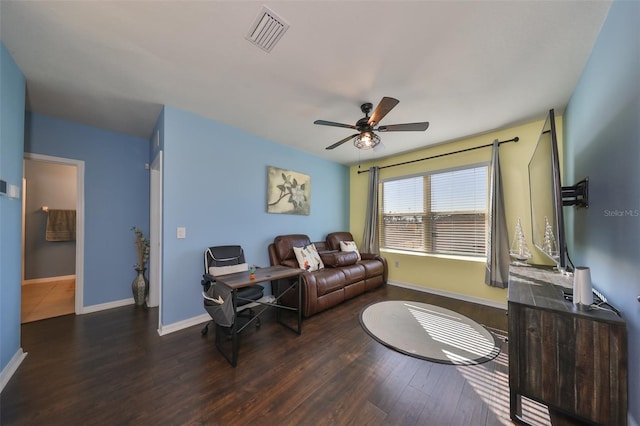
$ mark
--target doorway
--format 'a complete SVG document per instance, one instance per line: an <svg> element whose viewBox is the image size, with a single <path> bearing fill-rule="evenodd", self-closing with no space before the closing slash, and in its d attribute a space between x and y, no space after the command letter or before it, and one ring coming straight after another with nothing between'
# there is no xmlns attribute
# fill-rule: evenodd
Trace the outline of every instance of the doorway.
<svg viewBox="0 0 640 426"><path fill-rule="evenodd" d="M84 207L84 162L80 161L56 157L25 153L23 181L22 273L22 323L69 314L82 313L83 287ZM75 212L75 240L70 236L56 238L47 227L47 218L53 214L62 212Z"/></svg>
<svg viewBox="0 0 640 426"><path fill-rule="evenodd" d="M151 165L150 170L150 243L149 274L149 292L147 304L150 307L159 306L158 329L161 330L162 308L161 298L162 278L162 206L163 152L159 151Z"/></svg>

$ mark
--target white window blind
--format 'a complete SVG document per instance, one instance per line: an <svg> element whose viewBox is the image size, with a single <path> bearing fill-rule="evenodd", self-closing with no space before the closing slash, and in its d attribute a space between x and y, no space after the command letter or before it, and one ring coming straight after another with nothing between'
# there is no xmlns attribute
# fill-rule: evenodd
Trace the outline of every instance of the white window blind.
<svg viewBox="0 0 640 426"><path fill-rule="evenodd" d="M488 165L477 165L460 169L434 172L427 174L386 180L381 183L380 224L381 247L438 254L448 254L484 256L486 252L488 173Z"/></svg>

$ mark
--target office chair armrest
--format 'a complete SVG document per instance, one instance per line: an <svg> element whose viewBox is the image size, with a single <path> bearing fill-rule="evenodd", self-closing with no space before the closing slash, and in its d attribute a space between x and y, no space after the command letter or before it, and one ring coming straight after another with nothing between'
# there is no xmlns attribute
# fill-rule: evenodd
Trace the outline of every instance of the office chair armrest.
<svg viewBox="0 0 640 426"><path fill-rule="evenodd" d="M201 286L202 284L204 292L208 291L211 285L216 282L216 280L214 276L210 274L206 273L204 275L203 273L203 278L201 281Z"/></svg>

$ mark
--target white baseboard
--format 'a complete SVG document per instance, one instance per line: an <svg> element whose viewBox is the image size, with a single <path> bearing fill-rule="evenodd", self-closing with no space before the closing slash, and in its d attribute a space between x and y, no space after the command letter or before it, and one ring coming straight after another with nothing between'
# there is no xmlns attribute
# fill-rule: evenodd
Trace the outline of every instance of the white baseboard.
<svg viewBox="0 0 640 426"><path fill-rule="evenodd" d="M130 305L135 303L134 298L127 298L129 299L124 299L116 301L100 304L88 306L83 307L81 312L77 314L86 314L105 310Z"/></svg>
<svg viewBox="0 0 640 426"><path fill-rule="evenodd" d="M22 285L27 285L47 283L52 282L66 280L75 279L76 275L67 275L63 276L60 276L40 278L25 280L22 281Z"/></svg>
<svg viewBox="0 0 640 426"><path fill-rule="evenodd" d="M161 336L181 330L190 327L201 324L207 322L211 320L211 316L207 314L203 314L198 316L167 325L163 326L161 325L157 332Z"/></svg>
<svg viewBox="0 0 640 426"><path fill-rule="evenodd" d="M27 355L22 348L19 348L15 355L12 358L6 366L0 373L0 391L1 393L5 386L21 364Z"/></svg>
<svg viewBox="0 0 640 426"><path fill-rule="evenodd" d="M433 294L446 297L483 305L501 309L507 309L507 302L500 302L461 294L450 292L443 290L420 286L412 284L393 281L388 281L387 284L405 288Z"/></svg>
<svg viewBox="0 0 640 426"><path fill-rule="evenodd" d="M411 284L392 281L388 281L387 284L410 289L429 293L465 301L501 309L507 309L507 304L485 299L470 296L462 295L437 289L428 288ZM211 320L211 317L206 313L201 315L167 325L161 326L158 330L158 334L161 336L188 328Z"/></svg>
<svg viewBox="0 0 640 426"><path fill-rule="evenodd" d="M211 320L211 318L207 313L171 324L162 326L157 330L159 335L161 336L181 330L196 325L204 323ZM86 314L105 310L134 304L135 302L133 298L130 298L117 301L83 307L81 314Z"/></svg>

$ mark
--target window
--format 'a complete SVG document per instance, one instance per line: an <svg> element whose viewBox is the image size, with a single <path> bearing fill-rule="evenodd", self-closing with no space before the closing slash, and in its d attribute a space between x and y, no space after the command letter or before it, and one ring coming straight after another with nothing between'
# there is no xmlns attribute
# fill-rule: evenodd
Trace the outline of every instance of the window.
<svg viewBox="0 0 640 426"><path fill-rule="evenodd" d="M488 191L488 165L476 165L467 168L434 172L422 175L390 179L381 182L380 224L381 248L396 249L438 254L471 255L484 256L486 252L486 242Z"/></svg>

